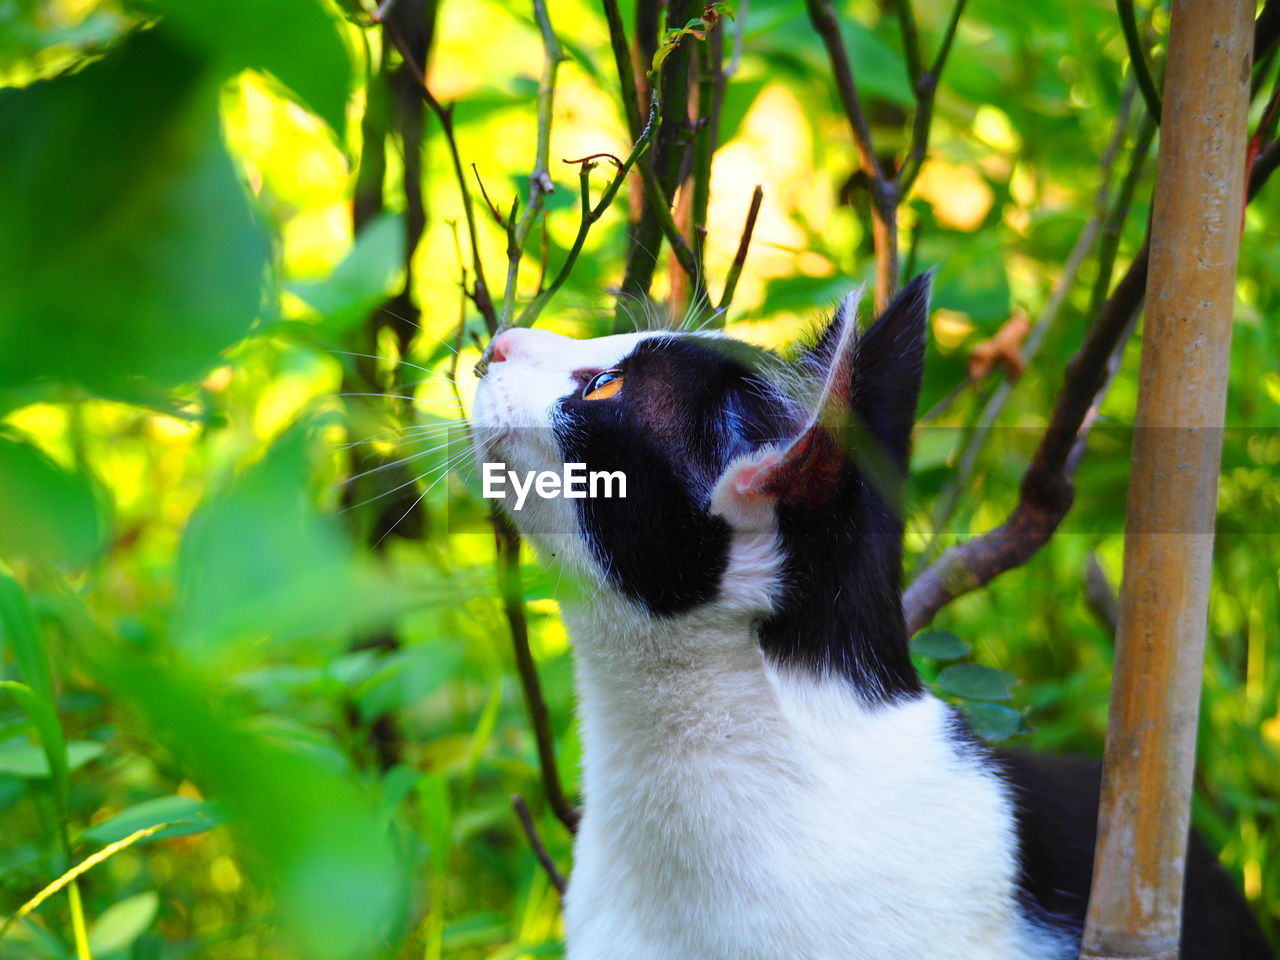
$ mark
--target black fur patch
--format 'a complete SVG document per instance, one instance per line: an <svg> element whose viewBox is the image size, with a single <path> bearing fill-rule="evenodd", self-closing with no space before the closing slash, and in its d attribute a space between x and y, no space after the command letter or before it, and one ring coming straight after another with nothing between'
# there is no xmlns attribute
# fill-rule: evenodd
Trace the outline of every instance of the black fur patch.
<svg viewBox="0 0 1280 960"><path fill-rule="evenodd" d="M793 431L786 406L760 375L761 365L779 362L776 357L737 341L694 337L655 337L644 340L618 365L625 380L620 402L583 400L577 393L561 399L555 434L567 462L583 462L589 470L624 471L628 478L627 499L588 498L577 502L583 531L610 579L623 593L660 617L674 615L715 599L726 567L730 540L729 525L707 511L715 481L733 458Z"/></svg>
<svg viewBox="0 0 1280 960"><path fill-rule="evenodd" d="M814 508L801 504L786 504L779 509L779 526L786 553L787 594L779 611L761 626L761 643L774 660L846 676L866 700L884 702L923 691L909 654L901 600L901 542L903 533L900 506L923 362L928 276L909 283L870 330L857 338L848 408L858 449L866 453L856 465L851 455L835 497ZM818 372L836 360L830 355L840 338L833 322L801 361Z"/></svg>

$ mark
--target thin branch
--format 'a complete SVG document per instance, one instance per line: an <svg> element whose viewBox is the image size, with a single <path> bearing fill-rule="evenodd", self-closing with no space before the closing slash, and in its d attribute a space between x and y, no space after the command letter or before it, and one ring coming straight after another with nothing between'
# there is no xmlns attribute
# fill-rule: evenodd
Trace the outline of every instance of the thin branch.
<svg viewBox="0 0 1280 960"><path fill-rule="evenodd" d="M611 46L619 78L624 110L627 119L629 131L633 141L639 138L642 127L642 118L630 50L617 0L603 0L603 6L609 30Z"/></svg>
<svg viewBox="0 0 1280 960"><path fill-rule="evenodd" d="M1131 85L1126 91L1109 141L1101 154L1099 165L1100 176L1092 207L1093 211L1065 262L1063 268L1022 349L1023 358L1028 364L1035 357L1053 327L1106 220L1116 157L1129 132L1134 90ZM966 443L953 479L935 509L931 522L931 534L940 534L948 528L964 492L968 487L981 453L992 434L993 428L1013 392L1013 382L1007 378L1000 382L988 399ZM919 569L933 557L931 552L922 553ZM1096 310L1091 310L1089 316L1096 315ZM1131 165L1137 161L1131 156Z"/></svg>
<svg viewBox="0 0 1280 960"><path fill-rule="evenodd" d="M518 674L534 734L544 788L549 806L570 832L575 832L580 818L580 812L568 802L561 784L555 758L553 733L536 666L531 653L520 571L520 536L505 518L495 512L494 527L498 558L498 575L504 613L509 625Z"/></svg>
<svg viewBox="0 0 1280 960"><path fill-rule="evenodd" d="M556 79L560 63L567 59L552 27L546 9L545 0L533 0L534 13L544 45L544 66L537 97L537 142L534 167L530 177L529 198L519 222L515 222L515 207L507 223L508 243L507 249L508 267L499 328L511 325L515 312L516 288L520 266L528 233L542 211L545 196L555 190L549 172L549 151Z"/></svg>
<svg viewBox="0 0 1280 960"><path fill-rule="evenodd" d="M1095 315L1110 288L1123 225L1127 219L1137 186L1146 168L1146 161L1153 143L1157 125L1154 120L1149 114L1143 117L1131 157L1128 171L1121 185L1104 226L1098 259L1098 269L1089 307L1089 315Z"/></svg>
<svg viewBox="0 0 1280 960"><path fill-rule="evenodd" d="M477 165L473 162L471 167L485 205L493 217L497 225L504 230L508 230L508 223L489 196L478 171Z"/></svg>
<svg viewBox="0 0 1280 960"><path fill-rule="evenodd" d="M494 332L493 338L513 326L531 326L564 283L575 265L591 228L606 212L633 167L649 145L657 125L657 103L653 100L648 121L625 161L619 161L610 153L601 153L563 162L579 164L581 211L578 231L563 264L550 284L537 293L513 324L501 326ZM594 206L590 203L589 180L590 172L596 167L595 160L604 157L618 165L617 173ZM491 358L493 337L484 351L475 368L476 375L483 378Z"/></svg>
<svg viewBox="0 0 1280 960"><path fill-rule="evenodd" d="M682 268L688 273L696 260L675 225L669 209L680 177L691 132L688 111L690 64L698 41L692 34L681 37L662 63L659 75L650 80L659 90L659 124L650 156L641 165L646 202L638 220L632 225L622 288L624 296L642 300L649 293L663 235L668 239ZM681 28L702 10L702 5L694 0L670 0L666 12L667 28ZM619 317L625 315L624 298L619 298Z"/></svg>
<svg viewBox="0 0 1280 960"><path fill-rule="evenodd" d="M736 287L745 263L763 197L763 186L757 185L754 190L736 254L726 278L723 293L716 311L717 317L717 325L722 325L728 309L732 302Z"/></svg>
<svg viewBox="0 0 1280 960"><path fill-rule="evenodd" d="M1145 288L1148 253L1145 245L1093 324L1078 354L1071 360L1049 424L1022 481L1018 503L1006 521L992 530L947 550L917 577L904 594L903 605L909 633L929 623L939 610L954 598L979 588L1000 573L1027 562L1051 536L1070 506L1074 493L1067 463L1091 403L1104 382L1107 361L1135 311L1140 307Z"/></svg>
<svg viewBox="0 0 1280 960"><path fill-rule="evenodd" d="M646 186L646 208L651 215L653 220L672 247L672 251L682 269L694 285L699 284L699 270L696 258L680 230L652 163L646 158L640 162L640 171Z"/></svg>
<svg viewBox="0 0 1280 960"><path fill-rule="evenodd" d="M391 20L381 20L384 34L398 50L417 83L418 89L428 107L436 116L442 127L449 149L456 180L463 202L464 214L467 222L475 280L470 296L483 317L489 330L494 332L498 327L498 318L488 288L479 251L473 201L467 182L457 145L452 118L452 106L447 107L441 104L430 91L421 67L416 61L400 33Z"/></svg>
<svg viewBox="0 0 1280 960"><path fill-rule="evenodd" d="M909 631L913 632L931 621L938 611L957 597L981 587L996 576L1029 560L1051 536L1071 505L1074 496L1073 473L1083 451L1082 439L1098 395L1110 380L1113 355L1133 326L1134 313L1139 309L1144 294L1149 251L1145 244L1095 319L1079 352L1068 364L1051 419L1021 484L1018 502L1008 519L997 528L947 550L912 583L903 596L903 605ZM1276 145L1253 161L1246 196L1252 201L1280 162L1280 151Z"/></svg>
<svg viewBox="0 0 1280 960"><path fill-rule="evenodd" d="M861 167L873 184L885 184L886 178L873 149L870 130L833 6L830 0L805 0L811 22L825 44L835 77L837 92L852 133Z"/></svg>
<svg viewBox="0 0 1280 960"><path fill-rule="evenodd" d="M547 875L553 887L563 896L566 889L566 881L548 852L537 831L523 796L515 793L512 797L512 803L527 838L537 858Z"/></svg>
<svg viewBox="0 0 1280 960"><path fill-rule="evenodd" d="M1135 78L1150 115L1158 126L1161 116L1161 99L1142 47L1136 20L1133 0L1116 0L1117 11Z"/></svg>
<svg viewBox="0 0 1280 960"><path fill-rule="evenodd" d="M900 31L901 32L908 78L913 88L917 86L923 70L919 37L912 6L910 0L895 0L894 5L898 15Z"/></svg>
<svg viewBox="0 0 1280 960"><path fill-rule="evenodd" d="M906 196L918 176L927 154L937 88L954 40L960 17L966 4L966 0L956 0L940 46L928 71L917 75L914 82L914 91L917 103L912 129L910 145L902 166L896 177L896 193L900 199ZM900 10L909 8L909 0L897 0ZM910 29L914 30L914 20L909 14L906 19L910 22ZM919 57L918 48L915 55Z"/></svg>
<svg viewBox="0 0 1280 960"><path fill-rule="evenodd" d="M872 232L876 263L876 311L884 310L899 282L899 262L897 216L899 200L895 185L886 176L874 151L869 127L833 7L829 0L805 0L812 24L823 40L832 66L838 95L851 131L861 170L867 178L872 210Z"/></svg>

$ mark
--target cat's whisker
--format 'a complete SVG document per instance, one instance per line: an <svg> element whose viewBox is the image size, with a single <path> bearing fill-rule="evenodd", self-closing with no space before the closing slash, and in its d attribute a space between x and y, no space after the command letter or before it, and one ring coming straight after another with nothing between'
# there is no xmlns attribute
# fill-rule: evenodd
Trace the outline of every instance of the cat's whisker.
<svg viewBox="0 0 1280 960"><path fill-rule="evenodd" d="M459 462L468 455L470 451L462 451L450 457L443 465L427 471L373 497L354 505L345 508L339 512L346 513L356 510L396 492L406 487L433 476L437 471L447 473Z"/></svg>
<svg viewBox="0 0 1280 960"><path fill-rule="evenodd" d="M418 321L399 315L385 306L377 308L383 313L395 319L413 326L418 332L422 336L446 347L452 353L459 355L448 340L431 333Z"/></svg>
<svg viewBox="0 0 1280 960"><path fill-rule="evenodd" d="M462 408L454 401L440 401L421 398L408 395L401 395L372 392L347 392L336 394L339 398L383 398L404 401L419 404L442 407L462 412Z"/></svg>
<svg viewBox="0 0 1280 960"><path fill-rule="evenodd" d="M429 368L416 364L402 358L398 359L396 358L345 350L339 350L335 349L330 351L331 353L348 356L372 359L409 367L431 374L436 372Z"/></svg>
<svg viewBox="0 0 1280 960"><path fill-rule="evenodd" d="M410 424L390 434L379 434L341 442L333 442L333 447L340 449L350 449L363 444L384 443L398 443L408 439L418 440L459 430L465 430L467 422L463 419L459 418L428 424Z"/></svg>
<svg viewBox="0 0 1280 960"><path fill-rule="evenodd" d="M444 470L441 475L431 482L413 502L407 510L392 524L388 528L373 545L374 548L378 547L385 538L415 509L430 493L433 488L443 479L448 476L449 470Z"/></svg>
<svg viewBox="0 0 1280 960"><path fill-rule="evenodd" d="M450 440L438 444L426 450L413 453L409 455L369 469L340 481L336 486L345 487L362 478L418 460L428 457L437 452L448 448L454 442Z"/></svg>

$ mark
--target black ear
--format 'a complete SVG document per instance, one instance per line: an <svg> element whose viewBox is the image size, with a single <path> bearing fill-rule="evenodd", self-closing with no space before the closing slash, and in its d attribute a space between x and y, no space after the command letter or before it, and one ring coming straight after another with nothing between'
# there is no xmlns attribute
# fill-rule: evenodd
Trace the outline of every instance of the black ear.
<svg viewBox="0 0 1280 960"><path fill-rule="evenodd" d="M906 470L909 457L911 433L921 385L932 276L931 271L916 277L898 294L872 326L855 341L854 348L851 406L861 426L869 432L900 469Z"/></svg>

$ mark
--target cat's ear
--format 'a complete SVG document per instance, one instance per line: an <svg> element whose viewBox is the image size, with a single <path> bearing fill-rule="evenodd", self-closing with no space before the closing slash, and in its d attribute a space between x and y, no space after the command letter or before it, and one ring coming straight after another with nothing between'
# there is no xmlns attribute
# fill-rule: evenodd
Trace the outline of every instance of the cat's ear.
<svg viewBox="0 0 1280 960"><path fill-rule="evenodd" d="M932 270L915 278L895 297L873 326L858 338L854 366L852 408L862 428L866 430L901 472L905 473L908 465L911 435L922 380L932 279Z"/></svg>
<svg viewBox="0 0 1280 960"><path fill-rule="evenodd" d="M745 519L767 504L794 503L818 508L833 495L863 434L869 435L877 449L869 456L874 463L883 463L885 455L898 472L905 472L922 372L931 275L918 276L895 299L866 333L857 334L857 303L861 290L846 296L816 343L805 352L800 361L820 382L806 427L790 443L733 462L722 477L715 493L716 510Z"/></svg>

